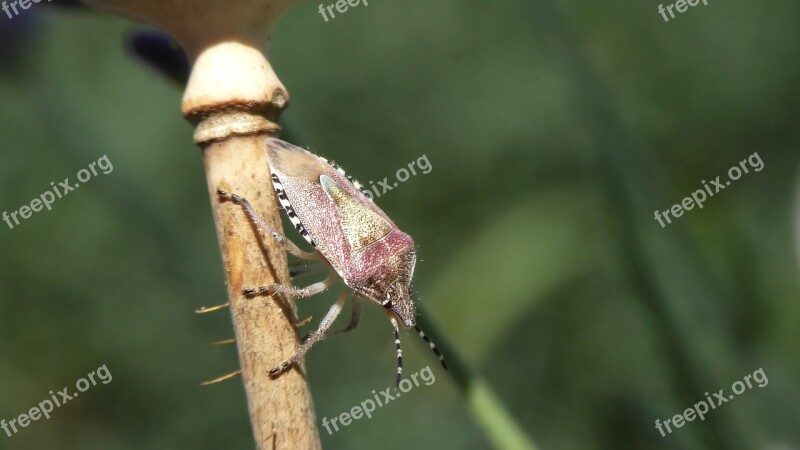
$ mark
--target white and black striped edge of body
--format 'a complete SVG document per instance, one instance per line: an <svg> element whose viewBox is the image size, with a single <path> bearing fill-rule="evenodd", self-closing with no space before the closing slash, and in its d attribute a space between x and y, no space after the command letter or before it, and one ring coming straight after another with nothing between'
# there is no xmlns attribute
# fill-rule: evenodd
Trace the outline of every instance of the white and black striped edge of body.
<svg viewBox="0 0 800 450"><path fill-rule="evenodd" d="M280 204L294 227L300 234L312 247L316 248L317 244L307 231L305 227L301 222L290 202L281 183L278 175L271 169L271 180Z"/></svg>
<svg viewBox="0 0 800 450"><path fill-rule="evenodd" d="M323 157L315 155L324 162L331 166L341 174L349 181L372 202L371 193L363 187L363 185L345 171L339 165L332 161L330 161Z"/></svg>
<svg viewBox="0 0 800 450"><path fill-rule="evenodd" d="M297 215L287 196L279 177L270 165L271 180L280 204L294 227L301 235L312 247L317 248L317 244L307 230L305 226ZM338 164L318 155L307 152L333 168L349 181L371 201L371 194L363 186L363 185L341 168Z"/></svg>

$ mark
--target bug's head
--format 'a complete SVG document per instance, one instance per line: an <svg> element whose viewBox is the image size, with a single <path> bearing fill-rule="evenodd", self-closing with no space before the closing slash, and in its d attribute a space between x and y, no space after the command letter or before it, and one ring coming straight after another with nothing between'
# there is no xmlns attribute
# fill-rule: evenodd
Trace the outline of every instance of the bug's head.
<svg viewBox="0 0 800 450"><path fill-rule="evenodd" d="M384 307L384 312L398 321L405 327L411 327L415 325L415 318L416 310L410 296L410 286L416 263L416 257L413 240L406 234L396 229L378 242L364 249L359 266L360 270L353 271L353 276L349 277L349 285L355 290L375 303Z"/></svg>
<svg viewBox="0 0 800 450"><path fill-rule="evenodd" d="M383 293L382 305L388 314L395 317L406 327L413 327L415 324L416 310L410 295L409 284L401 281L397 281L389 286Z"/></svg>

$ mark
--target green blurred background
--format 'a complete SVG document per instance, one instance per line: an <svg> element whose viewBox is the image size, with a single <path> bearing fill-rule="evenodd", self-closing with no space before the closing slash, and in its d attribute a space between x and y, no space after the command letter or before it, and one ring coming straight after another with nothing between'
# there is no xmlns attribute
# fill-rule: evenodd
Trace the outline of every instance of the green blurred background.
<svg viewBox="0 0 800 450"><path fill-rule="evenodd" d="M414 284L428 319L438 324L439 333L485 380L538 449L800 449L798 253L800 206L797 147L800 142L800 2L709 1L665 24L655 2L376 0L325 23L313 1L294 8L274 31L270 59L293 99L283 118L291 140L338 162L363 183L380 180L424 154L433 167L376 200L418 242L419 261ZM0 210L13 211L105 154L115 171L96 178L12 230L0 222L0 418L11 419L105 363L114 377L10 437L0 432L0 449L245 449L253 446L240 379L202 388L197 384L238 368L235 348L209 345L233 335L228 312L197 316L195 308L225 302L225 290L200 153L180 112L182 88L136 58L125 44L141 26L87 10L39 3L11 21L0 14ZM437 379L330 436L321 428L323 446L330 449L377 448L484 449L493 446L457 387L413 333L405 338L407 374L430 365ZM394 352L391 330L379 308L369 306L357 331L319 344L307 355L307 366L318 420L343 413L393 382ZM756 151L766 165L662 229L652 217ZM770 380L663 438L653 426L760 368ZM324 312L337 290L299 305L301 317Z"/></svg>

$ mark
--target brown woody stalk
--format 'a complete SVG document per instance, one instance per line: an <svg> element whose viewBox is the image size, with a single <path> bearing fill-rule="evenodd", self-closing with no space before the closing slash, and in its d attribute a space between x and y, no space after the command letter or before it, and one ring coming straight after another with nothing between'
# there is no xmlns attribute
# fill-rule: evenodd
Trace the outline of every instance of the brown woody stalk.
<svg viewBox="0 0 800 450"><path fill-rule="evenodd" d="M259 286L276 282L287 283L289 278L285 254L269 239L260 240L240 208L229 202L220 202L215 190L222 189L248 198L257 210L278 230L281 222L263 153L263 136L278 134L279 128L275 122L288 101L288 94L274 73L262 49L276 20L296 0L85 0L90 4L101 9L158 26L171 34L184 47L193 63L192 74L184 95L182 110L186 118L195 125L195 142L202 148L211 203L224 266L230 307L253 431L258 449L313 449L321 448L311 398L306 381L299 370L291 370L273 381L267 371L294 353L298 345L295 329L296 316L293 305L280 303L269 298L245 299L241 288Z"/></svg>

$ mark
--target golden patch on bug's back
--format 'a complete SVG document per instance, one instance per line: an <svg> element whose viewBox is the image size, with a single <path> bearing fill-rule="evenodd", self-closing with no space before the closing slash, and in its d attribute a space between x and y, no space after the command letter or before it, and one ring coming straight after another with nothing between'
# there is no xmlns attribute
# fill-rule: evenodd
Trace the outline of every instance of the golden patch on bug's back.
<svg viewBox="0 0 800 450"><path fill-rule="evenodd" d="M392 224L378 214L368 208L361 202L340 186L328 175L322 174L319 179L322 188L335 204L338 211L342 229L352 251L355 252L368 246L386 236L392 229Z"/></svg>

